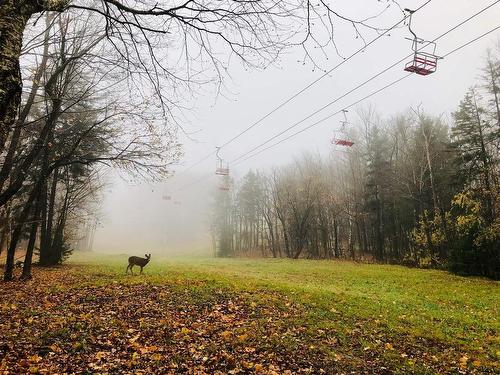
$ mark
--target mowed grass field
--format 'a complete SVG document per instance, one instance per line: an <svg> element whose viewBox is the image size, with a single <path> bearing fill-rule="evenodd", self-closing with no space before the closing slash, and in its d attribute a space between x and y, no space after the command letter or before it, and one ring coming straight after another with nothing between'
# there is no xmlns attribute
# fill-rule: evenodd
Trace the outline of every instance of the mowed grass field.
<svg viewBox="0 0 500 375"><path fill-rule="evenodd" d="M154 256L142 275L125 275L127 256L79 256L71 258L66 266L51 270L36 269L34 280L27 285L17 284L2 285L2 321L12 321L1 326L0 351L3 343L4 367L16 371L24 368L33 371L107 373L296 373L499 373L500 346L499 331L500 283L484 279L459 277L443 271L412 269L398 266L361 264L339 261L253 259L159 258ZM15 354L9 349L17 340L30 343ZM66 358L72 358L76 367L65 367ZM16 329L24 325L32 325L32 329ZM55 321L55 329L47 328Z"/></svg>

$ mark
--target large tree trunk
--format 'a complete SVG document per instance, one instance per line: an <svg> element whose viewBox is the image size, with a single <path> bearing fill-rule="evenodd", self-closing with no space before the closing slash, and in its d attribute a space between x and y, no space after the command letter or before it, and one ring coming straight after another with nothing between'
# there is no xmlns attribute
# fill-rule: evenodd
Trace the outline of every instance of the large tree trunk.
<svg viewBox="0 0 500 375"><path fill-rule="evenodd" d="M0 152L3 152L8 137L16 120L21 100L22 86L22 80L19 61L23 42L23 34L30 17L37 12L48 11L63 11L69 2L69 0L2 0L0 3Z"/></svg>
<svg viewBox="0 0 500 375"><path fill-rule="evenodd" d="M48 59L49 36L50 25L52 18L49 14L46 19L46 28L44 39L44 49L42 59L33 78L31 90L26 102L15 123L8 151L5 157L0 173L0 191L1 191L12 170L14 163L14 157L19 145L23 125L30 111L35 99L40 86L40 82L45 71Z"/></svg>
<svg viewBox="0 0 500 375"><path fill-rule="evenodd" d="M18 0L2 0L0 7L0 152L3 152L8 137L15 122L21 99L22 87L22 81L19 61L21 52L23 37L23 33L27 23L34 9L26 1Z"/></svg>

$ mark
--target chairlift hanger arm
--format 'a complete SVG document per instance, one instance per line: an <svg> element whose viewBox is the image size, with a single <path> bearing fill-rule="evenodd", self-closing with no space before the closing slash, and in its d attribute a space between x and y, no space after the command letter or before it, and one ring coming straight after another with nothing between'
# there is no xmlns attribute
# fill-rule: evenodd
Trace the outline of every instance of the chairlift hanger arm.
<svg viewBox="0 0 500 375"><path fill-rule="evenodd" d="M414 40L417 41L418 39L418 38L415 32L412 30L411 25L412 21L412 17L415 12L415 10L412 10L408 8L405 8L404 11L409 13L409 21L408 26L410 33L414 36Z"/></svg>
<svg viewBox="0 0 500 375"><path fill-rule="evenodd" d="M344 124L348 124L348 122L347 115L348 111L347 109L343 109L342 111L344 118Z"/></svg>
<svg viewBox="0 0 500 375"><path fill-rule="evenodd" d="M219 154L221 147L216 147L216 156L218 160L222 162L222 159Z"/></svg>

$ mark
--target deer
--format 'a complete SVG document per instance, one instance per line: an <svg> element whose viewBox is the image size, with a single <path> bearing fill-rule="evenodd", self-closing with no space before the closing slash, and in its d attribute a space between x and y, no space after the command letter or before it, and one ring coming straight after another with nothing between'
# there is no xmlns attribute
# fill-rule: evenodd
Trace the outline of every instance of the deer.
<svg viewBox="0 0 500 375"><path fill-rule="evenodd" d="M145 254L145 258L138 257L136 256L132 256L128 258L128 265L126 270L126 274L128 274L129 268L132 275L133 275L133 271L132 269L134 265L140 266L141 270L140 269L140 274L144 273L143 272L143 268L149 263L151 256L151 254Z"/></svg>

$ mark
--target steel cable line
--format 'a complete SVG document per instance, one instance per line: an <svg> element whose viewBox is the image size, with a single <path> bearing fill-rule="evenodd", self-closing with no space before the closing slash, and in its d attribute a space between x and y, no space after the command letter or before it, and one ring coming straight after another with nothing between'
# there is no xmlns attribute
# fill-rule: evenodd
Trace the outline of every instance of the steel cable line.
<svg viewBox="0 0 500 375"><path fill-rule="evenodd" d="M272 148L289 139L294 137L327 120L342 112L342 109L330 115L325 117L314 123L298 131L275 143L255 153L234 164L237 165L258 155L263 152ZM385 86L373 92L359 100L351 104L343 109L348 109L371 97L388 88L396 84L410 76L415 73L410 73L405 75ZM444 55L443 54L443 58L447 57L460 50L500 29L500 25L496 27L465 43Z"/></svg>
<svg viewBox="0 0 500 375"><path fill-rule="evenodd" d="M425 48L430 43L437 41L455 30L500 2L500 0L497 0L488 6L482 9L461 22L434 39L433 41L429 42L423 47L421 49ZM340 99L337 99L328 104L321 109L316 111L311 115L297 123L296 123L263 143L235 159L231 163L238 161L257 149L261 147L309 118ZM339 111L326 117L301 131L297 132L278 142L266 148L251 155L237 163L238 164L255 156L266 150L271 148L280 143L324 121L341 112ZM343 109L351 107L363 101L392 86L411 75L413 74L411 73L398 79L368 95ZM413 55L413 52L368 80L342 96L346 96L369 82L405 60ZM500 28L500 26L464 44L443 56L446 57L480 39ZM212 175L211 172L203 176L192 183L186 184L176 191L188 188Z"/></svg>
<svg viewBox="0 0 500 375"><path fill-rule="evenodd" d="M183 185L180 187L174 190L174 192L178 192L186 189L189 188L206 179L213 176L213 172L211 172L203 175L199 178L194 181L188 183Z"/></svg>
<svg viewBox="0 0 500 375"><path fill-rule="evenodd" d="M260 124L270 116L279 110L313 86L346 63L357 55L365 51L370 46L386 35L400 24L410 17L409 13L403 18L372 40L330 69L287 99L283 102L260 118L236 135L221 145L220 148L223 148L236 140L253 128ZM215 150L214 150L181 172L184 173L207 160L211 156L215 154ZM427 1L415 9L414 13L418 12L433 0L427 0Z"/></svg>
<svg viewBox="0 0 500 375"><path fill-rule="evenodd" d="M292 129L296 127L325 109L341 100L345 97L361 88L388 71L403 62L410 57L414 55L413 51L412 53L404 57L396 62L355 87L337 98L316 110L304 118L286 128L260 144L234 159L230 163L234 163L248 155L282 135ZM434 39L417 50L419 51L426 48L429 45L439 40L471 20L483 13L495 5L500 2L500 0L496 0L495 2L477 12Z"/></svg>
<svg viewBox="0 0 500 375"><path fill-rule="evenodd" d="M277 142L241 160L234 164L236 165L240 164L258 155L263 152L268 150L293 137L304 132L317 125L341 113L342 109L330 115L325 117L303 129L300 130ZM414 74L413 72L405 75L360 99L352 103L343 109L348 109L377 94L400 82L405 79ZM500 29L500 25L491 30L482 34L479 36L463 44L444 55L443 58L447 57L453 54L475 42ZM203 176L195 181L183 186L182 189L190 187L212 175L211 173L203 175Z"/></svg>
<svg viewBox="0 0 500 375"><path fill-rule="evenodd" d="M304 128L263 149L260 150L255 153L250 155L243 159L241 159L233 165L237 165L258 155L263 152L268 150L296 136L297 135L302 133L317 125L318 125L331 118L341 113L344 109L348 109L360 103L381 92L396 84L414 74L413 73L409 73L405 75L375 91L340 110L331 114Z"/></svg>

